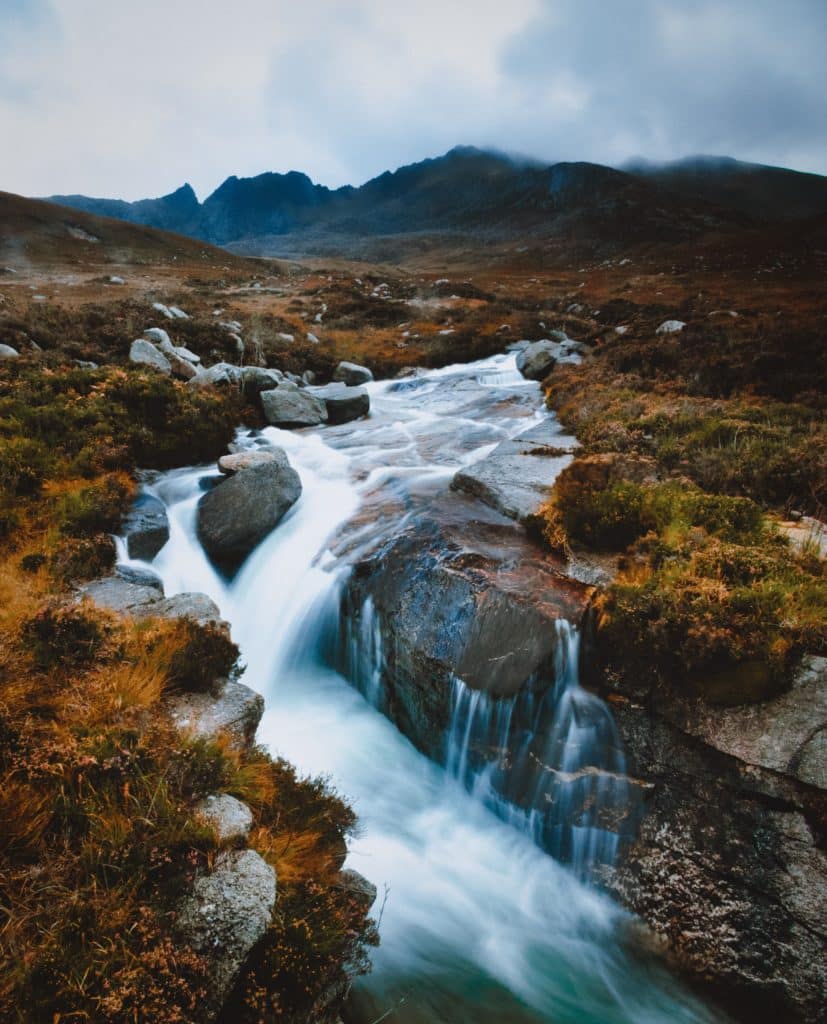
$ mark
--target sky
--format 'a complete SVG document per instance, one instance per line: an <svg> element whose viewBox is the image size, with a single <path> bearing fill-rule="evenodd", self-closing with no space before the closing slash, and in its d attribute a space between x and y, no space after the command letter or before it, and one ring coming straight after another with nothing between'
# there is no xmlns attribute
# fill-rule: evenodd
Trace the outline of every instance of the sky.
<svg viewBox="0 0 827 1024"><path fill-rule="evenodd" d="M297 169L326 185L359 184L379 173L467 143L553 161L576 159L618 165L633 157L663 160L699 153L725 155L827 174L827 0L303 0L0 0L0 189L34 196L75 193L131 199L166 194L188 180L202 199L228 176Z"/></svg>

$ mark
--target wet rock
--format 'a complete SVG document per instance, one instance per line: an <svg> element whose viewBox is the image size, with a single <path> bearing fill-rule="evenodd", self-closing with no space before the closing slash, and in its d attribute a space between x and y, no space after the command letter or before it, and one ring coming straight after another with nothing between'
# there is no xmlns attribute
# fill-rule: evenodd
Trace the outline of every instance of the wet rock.
<svg viewBox="0 0 827 1024"><path fill-rule="evenodd" d="M274 869L252 850L223 852L216 857L213 873L198 878L178 909L176 927L183 941L209 960L206 997L199 1005L199 1018L213 1021L223 1007L249 955L270 926L276 898L276 875Z"/></svg>
<svg viewBox="0 0 827 1024"><path fill-rule="evenodd" d="M11 346L4 344L0 344L0 360L9 360L19 358L19 352Z"/></svg>
<svg viewBox="0 0 827 1024"><path fill-rule="evenodd" d="M237 561L243 558L269 534L298 499L302 491L300 479L281 449L272 449L273 460L240 470L208 491L199 501L197 522L198 536L209 555L221 561Z"/></svg>
<svg viewBox="0 0 827 1024"><path fill-rule="evenodd" d="M564 561L537 549L517 524L489 508L455 492L447 492L411 519L403 529L362 561L349 580L342 611L352 636L359 634L368 597L383 635L382 687L389 717L424 753L439 759L449 721L456 677L473 690L484 690L495 697L514 697L532 678L554 679L553 661L560 639L555 625L560 618L578 625L585 613L594 589L566 577ZM344 671L352 678L361 671L359 665L347 664Z"/></svg>
<svg viewBox="0 0 827 1024"><path fill-rule="evenodd" d="M227 476L231 476L242 470L261 465L272 464L278 461L277 456L273 450L261 449L247 449L242 451L221 456L218 461L219 472Z"/></svg>
<svg viewBox="0 0 827 1024"><path fill-rule="evenodd" d="M333 381L343 383L350 386L354 386L368 383L374 379L371 371L367 368L358 364L343 361L338 364L333 374Z"/></svg>
<svg viewBox="0 0 827 1024"><path fill-rule="evenodd" d="M370 409L370 399L367 390L362 387L348 386L344 384L333 383L326 386L311 389L313 395L324 402L327 413L327 421L330 426L345 423L367 415Z"/></svg>
<svg viewBox="0 0 827 1024"><path fill-rule="evenodd" d="M147 567L138 567L130 565L117 565L114 570L117 577L129 583L144 587L148 587L157 590L160 597L164 594L163 582L160 576L151 569Z"/></svg>
<svg viewBox="0 0 827 1024"><path fill-rule="evenodd" d="M517 368L527 379L541 381L548 375L557 363L577 363L581 361L580 351L581 347L578 343L564 336L565 340L542 340L530 344L525 348L518 352L516 362Z"/></svg>
<svg viewBox="0 0 827 1024"><path fill-rule="evenodd" d="M236 680L228 680L217 697L209 693L184 693L176 696L169 702L169 710L173 721L178 728L196 738L212 739L224 735L237 747L244 749L252 744L264 710L264 701L262 696Z"/></svg>
<svg viewBox="0 0 827 1024"><path fill-rule="evenodd" d="M172 368L168 359L149 341L142 338L132 342L129 355L130 361L135 364L149 367L167 375L171 374Z"/></svg>
<svg viewBox="0 0 827 1024"><path fill-rule="evenodd" d="M226 843L236 840L246 840L252 828L253 822L253 813L247 805L229 794L212 794L200 801L195 808L196 817L214 831L219 842Z"/></svg>
<svg viewBox="0 0 827 1024"><path fill-rule="evenodd" d="M142 559L150 562L169 540L169 524L165 506L157 497L148 493L140 493L124 521L123 529L130 558Z"/></svg>
<svg viewBox="0 0 827 1024"><path fill-rule="evenodd" d="M281 427L298 427L317 426L327 421L327 412L324 402L310 394L306 389L300 390L293 382L283 381L277 388L262 392L260 397L265 418L270 425Z"/></svg>
<svg viewBox="0 0 827 1024"><path fill-rule="evenodd" d="M712 989L738 1019L819 1022L827 980L827 864L822 838L827 802L823 736L827 734L827 658L806 658L789 692L757 705L723 708L667 693L653 693L644 698L616 687L608 694L633 773L651 786L639 835L620 865L606 876L607 887L663 937L680 968Z"/></svg>
<svg viewBox="0 0 827 1024"><path fill-rule="evenodd" d="M552 417L513 439L501 442L490 455L458 472L452 480L451 488L471 494L510 518L525 522L536 516L549 497L551 489L558 475L572 460L572 451L577 444L574 438L564 434L557 420Z"/></svg>

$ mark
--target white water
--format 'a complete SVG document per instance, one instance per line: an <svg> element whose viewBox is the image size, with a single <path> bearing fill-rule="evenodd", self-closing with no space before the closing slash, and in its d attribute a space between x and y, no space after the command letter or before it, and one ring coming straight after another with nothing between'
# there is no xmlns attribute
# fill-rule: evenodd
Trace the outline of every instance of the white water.
<svg viewBox="0 0 827 1024"><path fill-rule="evenodd" d="M370 703L330 667L326 652L338 625L337 570L366 543L396 531L415 505L448 484L457 467L484 455L497 441L541 418L539 389L516 375L511 356L481 363L436 371L399 389L387 384L371 384L373 411L369 421L313 432L264 431L263 441L283 445L303 481L303 496L273 533L253 552L231 585L216 575L195 537L195 510L205 469L175 471L162 477L153 489L168 505L172 538L154 562L168 594L195 589L211 595L231 624L247 665L245 682L265 695L267 708L258 739L308 773L325 775L358 812L363 830L351 849L349 864L387 892L373 974L356 986L354 1013L364 1024L380 1019L428 1024L518 1024L541 1021L562 1024L697 1024L715 1019L666 974L631 958L625 947L628 917L538 848L527 835L504 822L462 785L463 769L454 763L453 775L421 756ZM371 624L362 642L369 654L380 641ZM336 556L328 546L337 533Z"/></svg>

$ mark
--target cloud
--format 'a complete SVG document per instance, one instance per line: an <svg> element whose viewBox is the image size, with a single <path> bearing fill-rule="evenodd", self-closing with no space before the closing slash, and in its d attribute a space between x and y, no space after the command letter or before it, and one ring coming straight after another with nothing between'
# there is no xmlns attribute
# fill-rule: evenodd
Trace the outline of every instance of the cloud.
<svg viewBox="0 0 827 1024"><path fill-rule="evenodd" d="M201 0L148 0L127 6L99 0L0 0L0 129L5 143L1 187L34 195L76 191L130 198L161 194L189 179L202 196L229 174L249 175L268 169L301 169L327 184L358 183L389 167L439 153L458 143L490 145L543 158L620 162L633 155L663 158L709 151L827 172L827 71L823 57L827 35L827 4L820 0L520 0L428 0L403 5L380 0L318 0L308 5L286 0L235 0L231 7Z"/></svg>

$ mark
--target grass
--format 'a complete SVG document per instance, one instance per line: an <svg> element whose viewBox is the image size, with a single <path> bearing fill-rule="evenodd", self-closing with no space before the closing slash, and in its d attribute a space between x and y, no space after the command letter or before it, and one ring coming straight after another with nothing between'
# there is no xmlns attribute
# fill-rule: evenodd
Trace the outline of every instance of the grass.
<svg viewBox="0 0 827 1024"><path fill-rule="evenodd" d="M561 476L539 522L539 535L550 548L566 551L571 545L623 553L618 576L598 598L595 607L598 662L607 677L638 693L667 688L728 705L764 699L786 688L802 652L827 653L827 567L813 550L794 551L777 530L776 519L797 510L823 517L827 508L827 439L822 396L806 388L822 372L817 358L808 376L804 362L813 355L807 345L789 363L781 381L771 379L771 359L748 361L749 338L737 337L729 343L718 328L710 340L697 332L678 342L612 342L578 367L558 367L547 382L549 403L582 443L581 454ZM711 349L717 353L729 383L714 385L692 373L693 354Z"/></svg>

